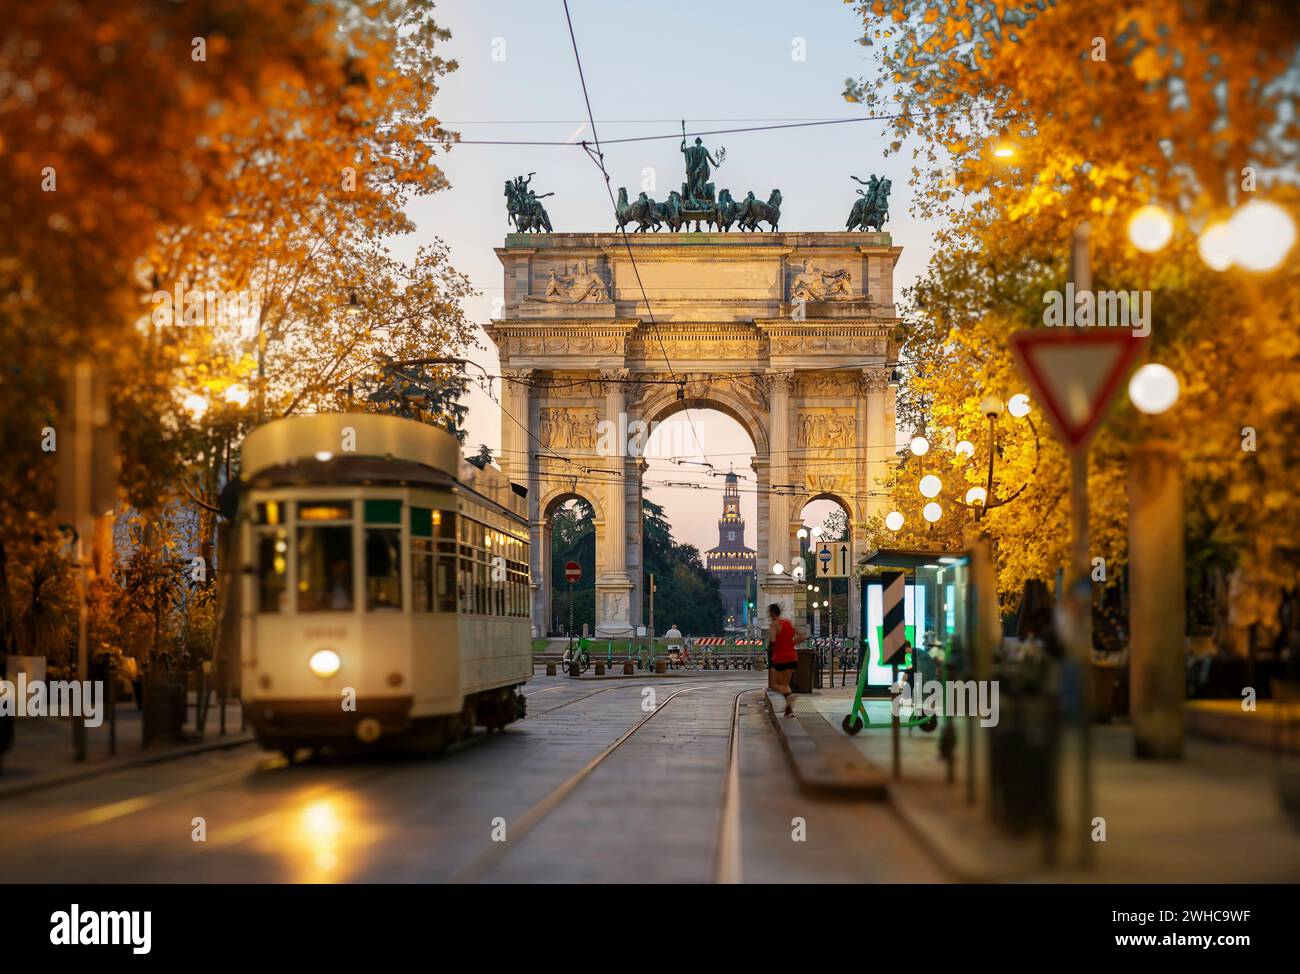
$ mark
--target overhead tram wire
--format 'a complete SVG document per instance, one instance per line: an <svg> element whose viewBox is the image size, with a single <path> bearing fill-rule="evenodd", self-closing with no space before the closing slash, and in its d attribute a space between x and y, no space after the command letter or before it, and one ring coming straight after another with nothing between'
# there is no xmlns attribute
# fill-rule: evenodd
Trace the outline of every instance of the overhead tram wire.
<svg viewBox="0 0 1300 974"><path fill-rule="evenodd" d="M863 116L850 118L784 122L767 125L702 130L685 133L687 137L695 136L739 134L876 121L893 121L906 118L922 118L953 113L954 109L937 109L923 112L901 112L892 114ZM377 137L369 141L380 143L396 143L417 142L422 144L447 146L464 145L537 146L582 146L586 142L573 142L565 140L500 140L478 139L463 140L415 139L388 139ZM608 145L658 141L682 138L680 133L624 137L606 140L603 144ZM572 38L572 24L570 18L569 25ZM566 19L569 16L566 1ZM601 143L597 140L598 149ZM593 140L595 131L593 124Z"/></svg>
<svg viewBox="0 0 1300 974"><path fill-rule="evenodd" d="M611 181L603 160L603 151L598 135L581 60L567 0L563 0L565 13L589 122L596 151L593 156L584 139L581 144L600 168L611 205L617 209L617 203L613 194ZM676 377L642 280L633 250L625 227L620 227L622 237L643 301L667 368L671 377ZM690 409L687 405L684 410L696 442L702 444L691 415ZM685 379L678 387L678 399L685 399Z"/></svg>

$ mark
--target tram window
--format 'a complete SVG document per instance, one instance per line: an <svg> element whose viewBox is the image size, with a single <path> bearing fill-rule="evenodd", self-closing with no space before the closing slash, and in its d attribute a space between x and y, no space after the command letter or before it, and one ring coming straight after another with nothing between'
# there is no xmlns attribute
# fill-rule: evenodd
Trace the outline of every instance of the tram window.
<svg viewBox="0 0 1300 974"><path fill-rule="evenodd" d="M433 542L428 538L412 537L411 544L412 570L412 588L413 610L417 612L434 612L433 585L433 567L434 563Z"/></svg>
<svg viewBox="0 0 1300 974"><path fill-rule="evenodd" d="M279 501L257 502L255 510L255 520L258 525L283 525L284 511L283 506Z"/></svg>
<svg viewBox="0 0 1300 974"><path fill-rule="evenodd" d="M401 610L401 532L399 528L365 528L366 610Z"/></svg>
<svg viewBox="0 0 1300 974"><path fill-rule="evenodd" d="M258 583L258 611L264 613L280 613L284 608L287 582L287 566L288 536L285 530L266 531L257 531Z"/></svg>
<svg viewBox="0 0 1300 974"><path fill-rule="evenodd" d="M352 527L348 525L320 525L298 528L298 611L303 612L332 611L352 611L354 607L353 577Z"/></svg>

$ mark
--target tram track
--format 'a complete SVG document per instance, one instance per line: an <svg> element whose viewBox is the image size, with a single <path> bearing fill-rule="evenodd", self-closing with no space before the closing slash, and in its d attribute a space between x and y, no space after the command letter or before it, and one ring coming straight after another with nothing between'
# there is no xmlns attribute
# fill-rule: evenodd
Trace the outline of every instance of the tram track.
<svg viewBox="0 0 1300 974"><path fill-rule="evenodd" d="M548 715L576 703L589 699L598 694L620 689L628 689L627 684L620 686L611 686L598 689L544 710L528 715L533 718ZM545 692L550 689L570 689L569 685L549 688L535 692ZM530 695L525 694L526 698Z"/></svg>
<svg viewBox="0 0 1300 974"><path fill-rule="evenodd" d="M474 883L483 880L531 833L606 761L665 709L674 699L688 692L716 688L707 684L678 688L651 712L639 720L558 786L534 804L511 824L509 842L493 843L452 872L446 881L454 883ZM740 852L739 723L741 696L757 688L747 687L735 694L732 703L727 755L723 779L722 805L716 835L712 874L716 882L740 883Z"/></svg>

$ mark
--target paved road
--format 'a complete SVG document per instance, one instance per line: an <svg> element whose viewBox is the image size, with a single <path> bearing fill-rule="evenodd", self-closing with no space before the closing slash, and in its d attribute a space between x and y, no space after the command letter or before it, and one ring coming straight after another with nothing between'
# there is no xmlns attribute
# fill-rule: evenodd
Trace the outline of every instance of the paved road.
<svg viewBox="0 0 1300 974"><path fill-rule="evenodd" d="M722 672L682 677L573 682L563 677L537 679L528 686L530 718L497 735L482 734L437 758L314 759L293 764L250 748L213 753L0 801L0 882L441 882L939 881L944 879L884 805L819 801L800 795L765 710L758 676ZM207 841L195 841L196 818L202 818Z"/></svg>

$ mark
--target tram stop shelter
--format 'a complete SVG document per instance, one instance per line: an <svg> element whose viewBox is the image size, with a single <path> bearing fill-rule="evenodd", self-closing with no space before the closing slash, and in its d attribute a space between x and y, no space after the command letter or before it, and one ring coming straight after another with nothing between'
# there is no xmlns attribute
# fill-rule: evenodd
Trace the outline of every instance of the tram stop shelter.
<svg viewBox="0 0 1300 974"><path fill-rule="evenodd" d="M905 637L912 647L921 647L925 652L908 654L909 658L900 663L900 669L918 668L916 679L935 679L932 660L939 656L946 658L950 673L959 672L964 663L962 647L970 645L967 629L971 590L971 557L969 552L958 550L877 549L868 552L857 564L860 587L861 627L866 675L862 690L868 695L888 695L893 676L891 666L882 662L884 613L883 604L885 583L895 572L904 574L904 615Z"/></svg>

